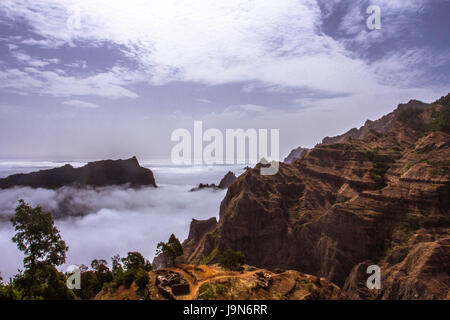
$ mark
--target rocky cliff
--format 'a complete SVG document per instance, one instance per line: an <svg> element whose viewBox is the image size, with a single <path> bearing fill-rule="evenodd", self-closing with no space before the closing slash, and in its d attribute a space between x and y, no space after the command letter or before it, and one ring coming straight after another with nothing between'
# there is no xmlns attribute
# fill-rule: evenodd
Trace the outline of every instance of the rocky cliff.
<svg viewBox="0 0 450 320"><path fill-rule="evenodd" d="M65 186L86 186L99 187L113 185L121 185L128 184L132 187L149 186L156 187L155 179L151 170L141 167L136 157L125 160L107 160L94 162L90 162L86 165L80 168L75 168L68 164L62 167L25 174L16 174L0 180L0 189L4 189L19 186L26 186L36 188L56 189Z"/></svg>
<svg viewBox="0 0 450 320"><path fill-rule="evenodd" d="M290 164L297 159L298 159L304 156L310 149L299 147L297 148L292 150L289 154L283 161L286 164Z"/></svg>
<svg viewBox="0 0 450 320"><path fill-rule="evenodd" d="M292 269L326 278L344 288L344 292L353 298L393 299L428 298L444 299L449 297L450 225L450 114L449 95L430 105L414 100L400 106L393 112L377 121L368 121L363 127L334 138L327 138L303 157L288 165L281 163L278 174L271 176L260 176L259 165L241 175L230 187L220 206L220 219L214 229L196 236L198 247L189 249L188 261L198 261L210 255L212 251L223 251L226 246L244 253L248 264L258 267ZM364 290L367 264L378 264L382 271L382 289L368 292Z"/></svg>
<svg viewBox="0 0 450 320"><path fill-rule="evenodd" d="M227 189L237 178L233 172L229 171L221 180L218 185L214 184L206 184L200 183L199 186L190 190L192 192L198 191L204 189L211 189L216 190L221 189Z"/></svg>

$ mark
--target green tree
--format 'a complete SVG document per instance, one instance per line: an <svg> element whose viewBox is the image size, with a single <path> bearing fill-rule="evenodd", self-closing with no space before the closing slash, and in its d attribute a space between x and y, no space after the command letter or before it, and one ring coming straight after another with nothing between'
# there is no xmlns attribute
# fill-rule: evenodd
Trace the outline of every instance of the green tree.
<svg viewBox="0 0 450 320"><path fill-rule="evenodd" d="M6 284L6 285L2 283L3 279L0 274L0 301L19 300L20 298L20 293L13 287L12 283Z"/></svg>
<svg viewBox="0 0 450 320"><path fill-rule="evenodd" d="M73 291L67 288L65 275L58 271L54 266L49 263L44 261L45 262L36 262L32 267L28 269L22 274L16 275L13 282L13 287L20 292L21 299L28 300L73 300L77 298Z"/></svg>
<svg viewBox="0 0 450 320"><path fill-rule="evenodd" d="M180 242L175 236L176 235L172 234L169 239L167 243L162 242L158 243L157 248L156 254L158 255L162 253L168 257L173 265L175 264L175 259L178 257L183 255L183 250L182 246Z"/></svg>
<svg viewBox="0 0 450 320"><path fill-rule="evenodd" d="M144 269L140 269L137 273L135 277L135 282L138 289L137 291L139 295L144 296L147 286L149 283L149 277L148 272Z"/></svg>
<svg viewBox="0 0 450 320"><path fill-rule="evenodd" d="M126 258L122 258L122 262L124 266L127 270L129 269L133 269L137 270L142 268L150 272L152 268L150 262L143 257L139 252L128 252L128 254Z"/></svg>
<svg viewBox="0 0 450 320"><path fill-rule="evenodd" d="M12 240L16 243L19 250L24 252L25 256L24 261L24 268L31 269L39 262L46 262L52 265L60 265L65 262L66 254L68 248L60 236L59 231L55 226L50 213L46 212L39 206L33 208L27 204L23 200L19 200L19 204L15 210L15 215L11 220L16 232Z"/></svg>
<svg viewBox="0 0 450 320"><path fill-rule="evenodd" d="M228 246L222 254L218 256L218 261L221 266L228 269L237 269L242 266L245 262L245 257L243 253L239 251L234 251L229 247Z"/></svg>
<svg viewBox="0 0 450 320"><path fill-rule="evenodd" d="M117 254L112 257L111 256L112 267L112 271L113 275L115 275L119 272L123 271L123 268L121 262L121 258L119 254Z"/></svg>

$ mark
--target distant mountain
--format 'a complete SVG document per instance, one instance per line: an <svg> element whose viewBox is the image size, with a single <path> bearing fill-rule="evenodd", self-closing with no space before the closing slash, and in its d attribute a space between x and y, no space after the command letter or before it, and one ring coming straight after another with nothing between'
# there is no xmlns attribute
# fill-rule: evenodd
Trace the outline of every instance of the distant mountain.
<svg viewBox="0 0 450 320"><path fill-rule="evenodd" d="M361 129L353 129L341 136L326 139L301 158L288 165L281 163L278 174L271 176L260 176L260 165L243 173L229 188L221 204L218 224L207 222L204 233L193 232L185 243L185 258L191 262L202 261L214 252L223 252L228 246L245 254L247 264L272 270L278 268L295 270L325 278L341 287L344 294L355 299L448 299L450 287L450 163L450 94L429 105L413 100L406 104L399 105L396 110L376 121L368 121ZM367 290L367 266L378 265L382 271L382 290Z"/></svg>
<svg viewBox="0 0 450 320"><path fill-rule="evenodd" d="M300 158L306 154L310 149L299 147L297 148L292 150L289 154L284 160L283 162L286 164L290 164L297 159Z"/></svg>
<svg viewBox="0 0 450 320"><path fill-rule="evenodd" d="M152 171L146 168L141 167L136 157L125 160L106 160L94 162L90 162L86 165L80 168L75 168L68 164L62 167L25 174L15 174L0 180L0 189L4 189L19 186L26 186L36 188L56 189L66 186L86 186L97 187L128 184L132 187L150 186L157 187L155 181Z"/></svg>

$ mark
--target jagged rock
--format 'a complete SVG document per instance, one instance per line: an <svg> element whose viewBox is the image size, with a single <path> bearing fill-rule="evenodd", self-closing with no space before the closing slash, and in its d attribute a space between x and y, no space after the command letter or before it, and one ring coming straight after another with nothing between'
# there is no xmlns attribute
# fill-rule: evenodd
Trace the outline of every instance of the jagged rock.
<svg viewBox="0 0 450 320"><path fill-rule="evenodd" d="M219 190L226 189L237 179L233 172L229 171L222 179L219 184L220 185L212 184L206 184L200 183L198 187L197 188L193 188L189 191L193 192L208 188L216 190Z"/></svg>
<svg viewBox="0 0 450 320"><path fill-rule="evenodd" d="M94 162L90 162L86 165L80 168L75 168L68 164L62 167L25 174L15 174L0 180L0 189L4 189L19 186L26 186L36 188L56 189L66 186L74 186L81 187L85 186L98 187L114 185L123 185L128 184L132 187L151 186L156 188L156 185L152 171L140 166L136 157L125 160L106 160Z"/></svg>
<svg viewBox="0 0 450 320"><path fill-rule="evenodd" d="M218 188L223 189L227 189L237 178L233 172L229 171L223 178L220 182L218 186Z"/></svg>
<svg viewBox="0 0 450 320"><path fill-rule="evenodd" d="M361 300L359 299L368 300L372 300L376 299L379 294L380 290L376 289L370 290L367 286L367 280L370 275L367 272L367 268L375 263L371 261L366 261L356 265L352 270L350 274L347 278L344 285L342 290L343 290L349 299L356 300Z"/></svg>
<svg viewBox="0 0 450 320"><path fill-rule="evenodd" d="M173 299L173 296L177 296L189 294L190 290L189 284L183 276L177 272L166 270L160 270L156 271L157 274L155 283L162 295L168 299Z"/></svg>
<svg viewBox="0 0 450 320"><path fill-rule="evenodd" d="M286 164L290 164L297 159L298 159L305 155L310 149L306 148L299 147L297 148L292 150L289 154L284 160L283 162Z"/></svg>
<svg viewBox="0 0 450 320"><path fill-rule="evenodd" d="M370 260L385 268L382 293L376 294L376 298L390 299L431 298L446 299L450 285L450 276L437 266L446 266L442 259L450 260L445 240L450 230L449 210L450 205L450 134L444 130L432 132L426 130L443 107L437 103L426 104L413 100L377 121L370 121L362 128L349 135L324 142L290 165L280 164L278 175L261 176L259 172L260 165L243 173L229 188L220 208L220 218L213 235L208 233L200 239L196 248L190 243L189 262L209 255L213 249L229 247L244 253L247 264L262 268L294 269L328 279L340 286L345 286L357 290L358 286L352 283L352 271L359 263ZM360 265L357 272L364 268Z"/></svg>
<svg viewBox="0 0 450 320"><path fill-rule="evenodd" d="M166 254L162 253L160 253L160 254L154 257L152 264L152 268L156 270L169 266L170 259Z"/></svg>
<svg viewBox="0 0 450 320"><path fill-rule="evenodd" d="M189 234L187 239L183 243L183 254L186 260L190 260L191 256L196 255L197 250L207 251L211 249L209 246L210 241L207 237L208 233L212 232L216 228L217 224L217 219L214 217L206 220L200 220L192 219L190 226Z"/></svg>

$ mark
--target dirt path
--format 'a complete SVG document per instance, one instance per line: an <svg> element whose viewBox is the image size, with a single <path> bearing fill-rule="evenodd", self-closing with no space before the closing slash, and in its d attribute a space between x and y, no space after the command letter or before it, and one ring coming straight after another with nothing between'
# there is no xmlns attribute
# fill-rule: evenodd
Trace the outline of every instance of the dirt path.
<svg viewBox="0 0 450 320"><path fill-rule="evenodd" d="M229 278L231 277L240 278L253 275L258 272L258 270L245 273L233 272L232 271L228 272L219 273L219 274L200 281L196 281L191 275L184 270L180 268L176 267L167 268L167 270L173 271L181 274L187 281L190 287L190 293L187 295L177 297L177 299L182 300L195 300L198 296L199 290L202 285L208 282L221 279Z"/></svg>

